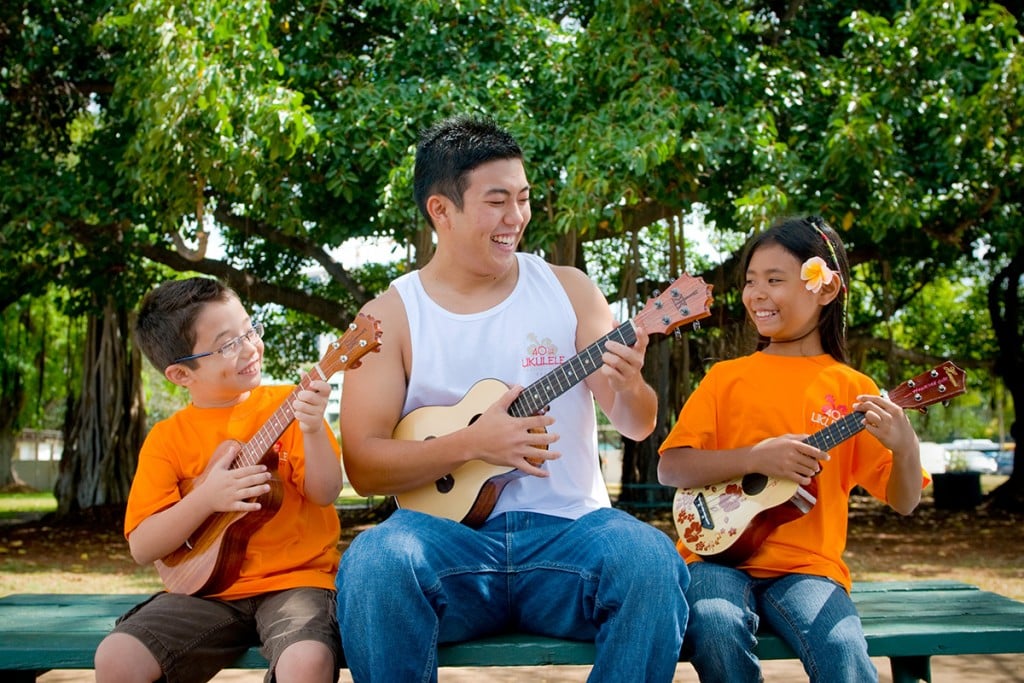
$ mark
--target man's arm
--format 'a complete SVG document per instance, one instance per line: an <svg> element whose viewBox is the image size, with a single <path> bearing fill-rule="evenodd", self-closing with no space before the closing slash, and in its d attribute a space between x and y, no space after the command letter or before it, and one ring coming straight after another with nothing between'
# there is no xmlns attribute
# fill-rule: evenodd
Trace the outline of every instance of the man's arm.
<svg viewBox="0 0 1024 683"><path fill-rule="evenodd" d="M614 427L626 437L635 440L642 440L651 434L655 426L657 415L657 395L643 378L641 372L648 343L648 334L637 327L636 332L637 341L632 347L609 341L602 356L602 366L586 379L586 384ZM581 350L617 327L609 306L600 290L583 272L575 268L554 266L553 270L566 291L576 313L577 321L576 351Z"/></svg>

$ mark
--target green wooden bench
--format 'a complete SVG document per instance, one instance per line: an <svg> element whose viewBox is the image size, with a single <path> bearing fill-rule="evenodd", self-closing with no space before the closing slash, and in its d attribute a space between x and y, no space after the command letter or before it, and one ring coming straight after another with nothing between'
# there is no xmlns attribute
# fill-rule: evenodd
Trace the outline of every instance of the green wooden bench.
<svg viewBox="0 0 1024 683"><path fill-rule="evenodd" d="M639 512L651 510L671 510L673 506L673 498L675 489L660 484L640 483L622 484L615 503L615 507L632 512Z"/></svg>
<svg viewBox="0 0 1024 683"><path fill-rule="evenodd" d="M890 658L894 683L931 679L930 656L937 655L1024 653L1024 603L962 583L945 581L855 583L853 596L862 617L871 656ZM0 598L0 680L10 683L35 680L36 676L50 669L92 669L94 650L112 626L115 618L142 599L142 595L15 594ZM508 634L440 648L439 665L451 667L481 666L585 665L593 663L594 644L519 634ZM758 654L763 660L795 658L794 653L772 633L759 634ZM234 668L249 669L265 668L267 663L253 647L234 663Z"/></svg>

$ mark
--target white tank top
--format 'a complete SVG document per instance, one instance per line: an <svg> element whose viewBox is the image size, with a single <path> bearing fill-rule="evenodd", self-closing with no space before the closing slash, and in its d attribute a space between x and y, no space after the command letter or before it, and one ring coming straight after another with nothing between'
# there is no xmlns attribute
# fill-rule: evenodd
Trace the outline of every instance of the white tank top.
<svg viewBox="0 0 1024 683"><path fill-rule="evenodd" d="M575 356L576 315L568 297L549 265L536 255L518 253L519 277L513 292L503 301L485 312L458 315L441 307L424 292L418 270L400 277L392 283L404 302L410 329L413 362L402 416L421 406L448 406L457 404L478 380L495 378L509 386L517 383L527 388ZM611 506L598 461L594 398L581 379L550 402L548 414L556 420L547 430L562 436L553 446L562 456L545 464L551 475L547 479L525 475L505 485L491 516L514 510L537 512L574 519L598 508Z"/></svg>

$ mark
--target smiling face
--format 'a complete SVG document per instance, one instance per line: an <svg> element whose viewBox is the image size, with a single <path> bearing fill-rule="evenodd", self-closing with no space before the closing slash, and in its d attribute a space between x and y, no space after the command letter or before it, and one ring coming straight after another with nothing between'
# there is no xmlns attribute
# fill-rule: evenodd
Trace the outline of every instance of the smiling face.
<svg viewBox="0 0 1024 683"><path fill-rule="evenodd" d="M834 297L834 286L815 293L808 290L800 275L801 263L795 255L776 243L769 243L757 248L751 256L746 275L742 298L746 310L761 336L769 338L772 342L765 352L792 355L814 355L823 353L818 326L820 314L823 306Z"/></svg>
<svg viewBox="0 0 1024 683"><path fill-rule="evenodd" d="M461 210L448 199L440 195L433 195L428 202L438 230L439 240L450 238L459 266L480 275L500 276L514 266L516 250L531 217L530 190L522 160L517 158L490 161L480 165L468 174L468 186L463 194Z"/></svg>
<svg viewBox="0 0 1024 683"><path fill-rule="evenodd" d="M264 342L255 334L242 343L236 356L229 358L218 352L190 362L193 367L180 363L169 366L164 374L172 381L189 389L193 404L199 407L220 407L234 405L245 400L251 390L260 385ZM212 301L204 305L195 322L196 339L192 353L203 353L217 350L227 342L249 332L254 323L239 300L232 296L223 301Z"/></svg>

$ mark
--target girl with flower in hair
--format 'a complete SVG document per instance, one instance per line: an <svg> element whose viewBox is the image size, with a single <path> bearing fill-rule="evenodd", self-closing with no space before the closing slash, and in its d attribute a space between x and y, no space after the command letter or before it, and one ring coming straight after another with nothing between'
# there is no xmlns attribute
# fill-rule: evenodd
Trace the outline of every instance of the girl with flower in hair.
<svg viewBox="0 0 1024 683"><path fill-rule="evenodd" d="M830 682L878 680L850 592L851 576L842 556L846 543L849 493L859 485L903 515L917 507L923 485L917 437L902 408L882 396L873 381L847 364L846 322L850 272L844 247L836 232L819 217L783 219L751 240L745 251L742 300L759 338L756 352L741 358L716 362L683 406L678 421L660 448L659 479L663 485L679 488L702 487L757 473L807 486L815 479L816 502L794 520L775 526L750 556L736 563L709 562L677 543L690 568L691 582L686 594L691 611L683 649L703 681L761 681L760 665L754 653L757 627L762 619L792 647L802 661L810 680ZM862 413L866 429L824 452L803 440L853 411Z"/></svg>

